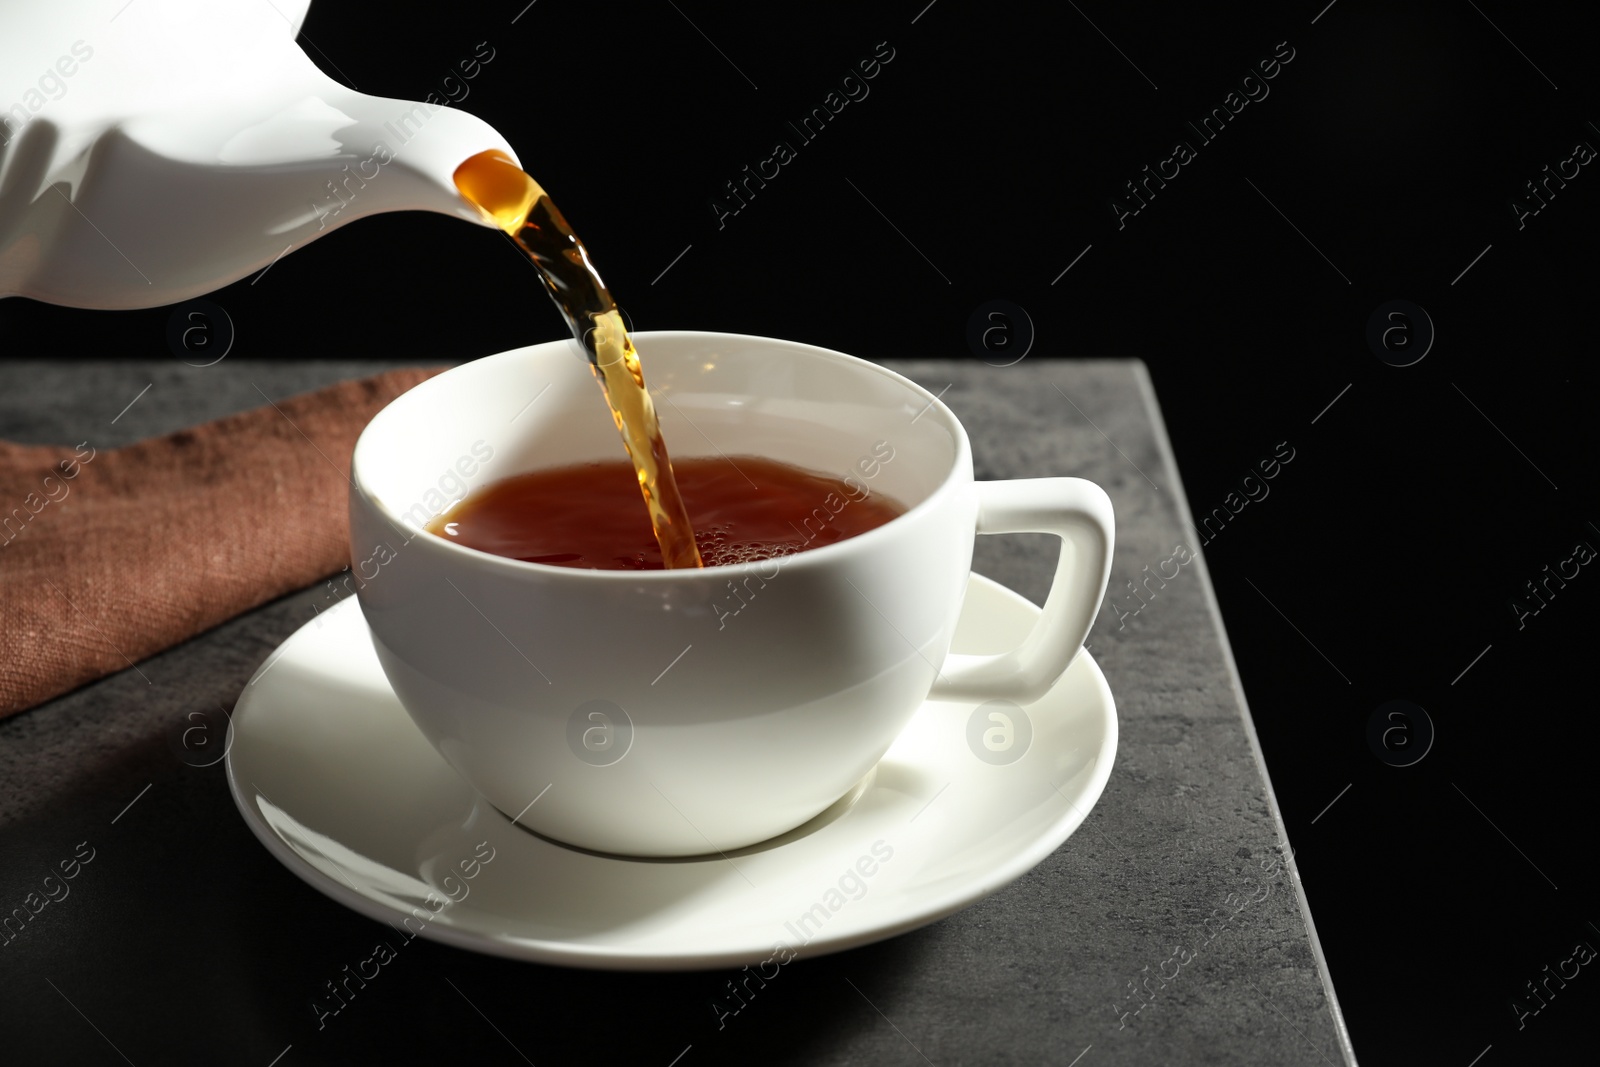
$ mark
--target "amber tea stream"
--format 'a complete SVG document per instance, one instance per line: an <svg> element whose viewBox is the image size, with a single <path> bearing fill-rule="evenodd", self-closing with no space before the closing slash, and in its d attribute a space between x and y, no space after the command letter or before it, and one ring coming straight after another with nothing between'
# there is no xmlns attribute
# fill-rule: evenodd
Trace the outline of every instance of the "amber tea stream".
<svg viewBox="0 0 1600 1067"><path fill-rule="evenodd" d="M576 339L583 345L631 461L666 568L693 568L703 566L688 514L680 494L639 360L614 300L593 265L584 246L544 190L503 153L492 149L469 158L457 168L453 178L462 196L488 213L530 258Z"/></svg>

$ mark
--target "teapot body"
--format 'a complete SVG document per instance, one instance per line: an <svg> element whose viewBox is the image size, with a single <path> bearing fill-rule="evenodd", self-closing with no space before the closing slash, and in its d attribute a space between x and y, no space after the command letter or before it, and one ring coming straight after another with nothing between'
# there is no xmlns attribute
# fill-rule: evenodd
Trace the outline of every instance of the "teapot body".
<svg viewBox="0 0 1600 1067"><path fill-rule="evenodd" d="M0 99L0 296L20 295L62 305L111 309L165 305L217 289L364 215L393 210L430 210L489 225L453 188L453 168L475 153L495 147L516 158L502 137L480 119L441 103L369 96L336 82L317 68L294 41L310 0L140 0L107 17L103 2L0 0L0 70L32 79L15 100Z"/></svg>

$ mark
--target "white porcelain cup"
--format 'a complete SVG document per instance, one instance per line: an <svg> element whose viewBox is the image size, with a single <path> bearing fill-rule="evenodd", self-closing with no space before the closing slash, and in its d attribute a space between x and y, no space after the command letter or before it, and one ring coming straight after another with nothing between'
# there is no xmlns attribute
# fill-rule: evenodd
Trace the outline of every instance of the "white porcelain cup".
<svg viewBox="0 0 1600 1067"><path fill-rule="evenodd" d="M350 521L352 568L381 667L413 720L446 760L493 805L525 827L563 843L610 853L663 857L723 852L774 837L816 816L868 774L924 700L1029 702L1047 691L1080 650L1106 589L1114 531L1111 502L1097 485L1074 477L975 482L967 433L940 399L897 373L848 355L783 340L715 333L663 332L635 335L672 456L764 456L844 479L852 496L882 493L908 509L890 522L850 539L766 562L654 572L577 570L495 557L419 529L473 487L529 470L626 456L594 379L571 342L548 343L491 356L449 370L400 396L372 420L354 448ZM1059 565L1041 618L1020 647L993 657L948 654L971 566L974 533L1047 532L1063 539ZM827 515L852 502L837 496L816 503Z"/></svg>

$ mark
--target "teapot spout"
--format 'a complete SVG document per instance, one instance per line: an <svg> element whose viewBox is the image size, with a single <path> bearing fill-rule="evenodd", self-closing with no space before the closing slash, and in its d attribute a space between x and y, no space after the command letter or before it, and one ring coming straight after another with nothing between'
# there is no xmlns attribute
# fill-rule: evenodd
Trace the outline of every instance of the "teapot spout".
<svg viewBox="0 0 1600 1067"><path fill-rule="evenodd" d="M304 198L305 213L293 214L278 225L319 234L370 214L400 210L427 210L492 227L493 221L461 196L452 178L457 167L470 156L495 148L517 159L508 142L488 124L469 113L439 104L371 96L340 88L304 108L321 112L328 120L349 122L328 132L333 144L323 143L302 164L318 180ZM246 150L242 139L235 138L230 151ZM308 147L300 130L301 148Z"/></svg>

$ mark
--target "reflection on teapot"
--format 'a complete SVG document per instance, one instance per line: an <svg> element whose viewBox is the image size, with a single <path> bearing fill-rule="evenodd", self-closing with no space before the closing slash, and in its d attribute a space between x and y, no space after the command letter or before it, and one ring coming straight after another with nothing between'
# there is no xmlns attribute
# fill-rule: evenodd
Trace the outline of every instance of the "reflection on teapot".
<svg viewBox="0 0 1600 1067"><path fill-rule="evenodd" d="M19 295L73 307L116 309L158 306L209 292L267 266L281 256L357 218L382 211L429 210L492 226L456 189L452 173L469 156L494 148L516 160L510 146L490 126L430 93L425 103L377 97L343 86L322 73L294 41L311 0L134 0L120 7L111 0L0 0L0 297ZM481 44L470 69L494 55Z"/></svg>

